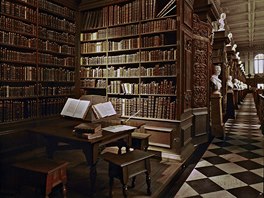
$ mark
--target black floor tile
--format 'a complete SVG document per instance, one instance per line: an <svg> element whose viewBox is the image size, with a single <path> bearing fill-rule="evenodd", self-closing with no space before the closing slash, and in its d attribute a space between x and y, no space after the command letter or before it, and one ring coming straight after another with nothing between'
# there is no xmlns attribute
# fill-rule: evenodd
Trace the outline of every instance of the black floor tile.
<svg viewBox="0 0 264 198"><path fill-rule="evenodd" d="M264 182L263 178L258 175L255 174L255 173L248 171L246 172L244 172L232 174L235 177L239 179L245 183L249 185L259 183Z"/></svg>
<svg viewBox="0 0 264 198"><path fill-rule="evenodd" d="M204 158L205 160L213 164L217 164L228 163L229 161L224 159L224 158L218 156L214 156L212 157L208 157Z"/></svg>
<svg viewBox="0 0 264 198"><path fill-rule="evenodd" d="M251 159L262 157L262 156L255 153L248 151L244 151L246 152L237 153L237 154L246 158Z"/></svg>
<svg viewBox="0 0 264 198"><path fill-rule="evenodd" d="M235 162L236 164L248 170L258 169L259 168L263 168L263 167L262 165L257 163L250 160L245 160L247 161L243 161Z"/></svg>
<svg viewBox="0 0 264 198"><path fill-rule="evenodd" d="M209 177L221 175L227 174L227 173L220 169L214 166L210 166L208 167L204 167L196 168L196 170L197 170L206 176Z"/></svg>
<svg viewBox="0 0 264 198"><path fill-rule="evenodd" d="M219 142L213 143L216 145L220 147L226 147L231 146L233 145L225 141L223 142Z"/></svg>
<svg viewBox="0 0 264 198"><path fill-rule="evenodd" d="M229 192L235 196L239 198L263 198L263 196L261 196L260 192L249 186L244 186L246 187L242 187L228 190L228 192Z"/></svg>
<svg viewBox="0 0 264 198"><path fill-rule="evenodd" d="M233 153L229 151L222 148L217 148L215 149L210 149L209 151L214 153L218 155L221 155Z"/></svg>
<svg viewBox="0 0 264 198"><path fill-rule="evenodd" d="M248 150L253 150L260 149L260 147L250 144L247 144L239 146L241 147ZM240 140L243 141L245 140Z"/></svg>
<svg viewBox="0 0 264 198"><path fill-rule="evenodd" d="M223 190L223 188L222 188L210 180L211 179L206 178L204 179L195 180L191 181L187 181L187 182L194 190L200 194L202 194L212 192Z"/></svg>

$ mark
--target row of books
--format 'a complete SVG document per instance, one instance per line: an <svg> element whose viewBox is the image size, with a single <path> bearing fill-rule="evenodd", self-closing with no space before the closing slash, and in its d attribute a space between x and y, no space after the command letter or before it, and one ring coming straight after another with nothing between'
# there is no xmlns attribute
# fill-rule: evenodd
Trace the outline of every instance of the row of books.
<svg viewBox="0 0 264 198"><path fill-rule="evenodd" d="M97 52L106 52L108 47L107 42L105 41L101 41L103 42L89 43L82 43L80 47L80 52L84 54L86 53Z"/></svg>
<svg viewBox="0 0 264 198"><path fill-rule="evenodd" d="M38 109L38 116L40 117L44 117L48 116L57 115L61 112L61 110L63 107L67 98L63 97L59 97L57 98L46 98L40 99L37 107Z"/></svg>
<svg viewBox="0 0 264 198"><path fill-rule="evenodd" d="M10 64L3 63L1 64L0 65L0 80L6 81L10 80L23 81L35 81L37 78L36 71L36 67L30 66L17 66Z"/></svg>
<svg viewBox="0 0 264 198"><path fill-rule="evenodd" d="M112 66L111 66L107 68L108 76L109 77L139 77L140 71L140 67L135 68L127 67L120 67L116 68Z"/></svg>
<svg viewBox="0 0 264 198"><path fill-rule="evenodd" d="M0 100L0 122L8 122L26 119L35 118L37 117L37 100L33 99L29 99L31 100Z"/></svg>
<svg viewBox="0 0 264 198"><path fill-rule="evenodd" d="M80 41L90 41L102 39L106 39L107 31L107 29L101 29L95 32L81 33L80 34Z"/></svg>
<svg viewBox="0 0 264 198"><path fill-rule="evenodd" d="M51 15L43 13L40 13L39 16L39 23L41 26L45 26L59 30L72 33L74 34L76 30L76 26L75 23L70 22L65 19L61 19L57 17L55 17Z"/></svg>
<svg viewBox="0 0 264 198"><path fill-rule="evenodd" d="M81 53L101 52L112 51L135 49L138 49L140 46L140 39L138 38L133 38L129 39L124 39L120 41L116 42L117 41L108 41L110 42L104 41L87 43L82 43L81 46Z"/></svg>
<svg viewBox="0 0 264 198"><path fill-rule="evenodd" d="M94 68L94 69L90 67L81 67L80 70L80 78L98 77L107 77L107 70L106 68L102 68L98 67L99 68Z"/></svg>
<svg viewBox="0 0 264 198"><path fill-rule="evenodd" d="M40 8L51 11L52 12L59 15L63 15L64 17L69 18L73 20L75 19L75 11L63 6L61 6L57 4L50 2L46 0L38 0L38 4Z"/></svg>
<svg viewBox="0 0 264 198"><path fill-rule="evenodd" d="M37 73L38 71L38 80L41 81L49 81L66 82L74 82L75 78L75 73L74 71L60 68L44 68L40 67L42 68L38 68Z"/></svg>
<svg viewBox="0 0 264 198"><path fill-rule="evenodd" d="M176 94L176 87L173 81L164 80L160 82L153 81L149 83L140 83L139 86L139 90L140 94Z"/></svg>
<svg viewBox="0 0 264 198"><path fill-rule="evenodd" d="M39 26L38 31L38 37L42 39L46 39L54 41L68 43L72 45L74 45L75 39L75 35L65 32L57 32L53 30L49 30L43 27Z"/></svg>
<svg viewBox="0 0 264 198"><path fill-rule="evenodd" d="M153 21L150 21L142 23L141 28L141 33L150 33L159 32L163 31L176 30L177 26L176 19L174 18L167 18L165 19L161 19Z"/></svg>
<svg viewBox="0 0 264 198"><path fill-rule="evenodd" d="M146 68L141 66L140 75L143 76L165 76L176 75L176 66L173 62L173 64L163 64L165 65L156 64L152 67L148 67Z"/></svg>
<svg viewBox="0 0 264 198"><path fill-rule="evenodd" d="M41 84L33 84L35 85L21 86L10 86L8 85L4 86L0 86L0 97L6 98L13 97L28 97L47 96L66 95L72 95L74 91L75 87L73 86L65 87L60 86L52 87L49 86L49 87L42 86Z"/></svg>
<svg viewBox="0 0 264 198"><path fill-rule="evenodd" d="M149 83L142 83L144 82L138 83L123 83L122 81L118 80L116 81L110 81L110 85L108 87L108 93L117 94L122 94L120 93L129 94L175 94L176 92L176 87L173 81L164 80L160 82L152 81Z"/></svg>
<svg viewBox="0 0 264 198"><path fill-rule="evenodd" d="M10 49L0 47L1 60L8 61L15 61L29 63L36 63L36 52L30 53L23 52L12 50L8 50Z"/></svg>
<svg viewBox="0 0 264 198"><path fill-rule="evenodd" d="M86 57L81 57L80 61L81 65L91 65L106 64L106 63L110 64L129 63L135 63L139 62L139 56L141 62L154 61L161 61L176 60L176 53L177 49L172 48L168 50L151 50L143 51L131 54L125 54L113 56L108 56L102 55L104 56Z"/></svg>
<svg viewBox="0 0 264 198"><path fill-rule="evenodd" d="M139 1L133 1L125 4L115 5L110 5L108 8L108 13L105 13L104 14L109 16L108 19L108 26L116 25L121 24L129 23L139 21L140 17L140 14Z"/></svg>
<svg viewBox="0 0 264 198"><path fill-rule="evenodd" d="M39 84L38 89L39 89L38 94L40 96L48 96L65 95L73 95L75 88L74 86L62 86L64 87L60 86L50 87L51 86L46 87L41 85L42 84Z"/></svg>
<svg viewBox="0 0 264 198"><path fill-rule="evenodd" d="M17 47L25 47L29 48L36 49L37 43L37 39L35 38L29 38L20 34L9 32L4 31L0 31L0 43L11 45L13 45Z"/></svg>
<svg viewBox="0 0 264 198"><path fill-rule="evenodd" d="M36 96L37 94L37 84L33 85L25 86L13 87L8 85L4 86L0 86L0 97L23 97Z"/></svg>
<svg viewBox="0 0 264 198"><path fill-rule="evenodd" d="M106 80L101 80L103 79L98 80L92 79L84 79L86 80L81 80L81 87L84 88L105 88L106 86Z"/></svg>
<svg viewBox="0 0 264 198"><path fill-rule="evenodd" d="M36 25L32 24L28 24L18 20L14 19L1 15L0 18L0 27L5 30L8 31L19 32L20 34L24 34L33 36L37 36L36 35L37 28L36 30Z"/></svg>
<svg viewBox="0 0 264 198"><path fill-rule="evenodd" d="M175 0L165 0L161 1L153 0L145 0L143 1L137 0L133 1L122 4L118 4L114 5L106 6L101 9L93 10L89 10L88 12L84 12L83 17L83 25L82 23L83 30L86 30L94 28L111 26L129 23L137 22L141 19L144 20L149 19L153 19L157 17L163 17L171 15L176 15L176 5Z"/></svg>
<svg viewBox="0 0 264 198"><path fill-rule="evenodd" d="M108 24L108 14L107 16L108 10L107 12L108 8L106 7L101 8L103 9L91 10L88 12L84 12L82 16L82 22L81 26L83 30L87 30L100 27L106 27Z"/></svg>
<svg viewBox="0 0 264 198"><path fill-rule="evenodd" d="M108 28L108 30L107 34L108 38L111 38L120 37L134 35L138 35L140 31L140 27L139 24L130 24L130 25L114 27Z"/></svg>
<svg viewBox="0 0 264 198"><path fill-rule="evenodd" d="M39 63L43 64L47 64L52 65L63 67L64 66L74 67L75 63L75 61L74 57L69 57L61 58L54 56L50 54L40 53L38 53L38 59Z"/></svg>
<svg viewBox="0 0 264 198"><path fill-rule="evenodd" d="M81 67L80 72L80 74L81 78L96 77L100 77L104 78L109 77L135 77L144 76L148 77L155 76L175 76L176 74L176 65L174 64L165 64L163 65L157 64L152 67L146 67L142 66L140 67L132 68L128 66L119 67L117 68L113 66L108 66L108 68L104 68L96 67L98 68L85 67Z"/></svg>
<svg viewBox="0 0 264 198"><path fill-rule="evenodd" d="M114 68L116 67L111 66L107 68L108 76L109 77L137 77L142 76L140 77L147 76L145 77L158 76L171 76L176 75L176 65L174 64L165 64L163 65L157 64L153 67L145 67L143 66L135 68L127 67L129 66L124 67L120 67L116 69ZM87 69L91 69L92 70L91 68L87 68ZM94 76L89 76L92 77Z"/></svg>
<svg viewBox="0 0 264 198"><path fill-rule="evenodd" d="M140 46L145 47L161 46L165 45L165 35L163 34L161 34L159 35L150 36L146 37L142 37L142 42L141 40L142 45Z"/></svg>
<svg viewBox="0 0 264 198"><path fill-rule="evenodd" d="M161 61L172 60L176 60L176 52L177 50L173 48L169 49L171 50L159 50L143 51L141 53L141 60L142 62L147 61Z"/></svg>
<svg viewBox="0 0 264 198"><path fill-rule="evenodd" d="M75 47L73 47L66 45L59 45L58 43L49 41L44 41L40 39L38 39L38 49L40 50L49 51L57 53L62 53L72 55L76 54L75 53Z"/></svg>
<svg viewBox="0 0 264 198"><path fill-rule="evenodd" d="M175 119L176 111L176 102L170 97L159 97L149 96L146 98L131 98L133 99L120 98L110 97L109 99L112 103L117 113L123 116L131 116L135 114L136 112L140 112L134 117L158 118L156 119L168 119L173 120Z"/></svg>
<svg viewBox="0 0 264 198"><path fill-rule="evenodd" d="M26 6L15 3L10 2L10 0L1 0L1 13L13 16L30 21L31 22L36 23L37 18L37 14L36 10L34 10Z"/></svg>
<svg viewBox="0 0 264 198"><path fill-rule="evenodd" d="M176 23L176 19L174 18L167 18L165 19L160 19L158 20L145 22L140 25L141 24L131 24L123 26L112 27L107 29L101 29L95 32L81 33L81 41L90 41L109 38L108 39L119 37L126 36L132 35L130 36L141 34L161 32L168 31L176 30L177 25Z"/></svg>

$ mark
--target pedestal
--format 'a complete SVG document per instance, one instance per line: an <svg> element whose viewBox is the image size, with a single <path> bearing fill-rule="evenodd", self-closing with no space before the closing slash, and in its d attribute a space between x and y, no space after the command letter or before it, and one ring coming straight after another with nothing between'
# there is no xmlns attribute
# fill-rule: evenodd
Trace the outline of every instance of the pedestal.
<svg viewBox="0 0 264 198"><path fill-rule="evenodd" d="M211 96L211 130L212 136L219 137L223 137L225 136L223 120L222 111L222 97L220 93L213 93Z"/></svg>

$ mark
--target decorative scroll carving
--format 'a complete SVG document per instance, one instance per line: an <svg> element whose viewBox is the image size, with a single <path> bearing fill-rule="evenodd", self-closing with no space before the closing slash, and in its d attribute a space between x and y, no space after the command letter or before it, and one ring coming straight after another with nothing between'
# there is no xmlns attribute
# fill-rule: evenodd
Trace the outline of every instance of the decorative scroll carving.
<svg viewBox="0 0 264 198"><path fill-rule="evenodd" d="M209 38L209 37L211 33L212 32L209 32L208 24L201 21L200 20L198 15L197 14L193 14L193 33L199 36L200 36L204 37Z"/></svg>
<svg viewBox="0 0 264 198"><path fill-rule="evenodd" d="M208 86L208 71L207 67L208 63L208 42L199 40L194 40L194 55L193 76L193 106L194 108L205 107L207 106Z"/></svg>

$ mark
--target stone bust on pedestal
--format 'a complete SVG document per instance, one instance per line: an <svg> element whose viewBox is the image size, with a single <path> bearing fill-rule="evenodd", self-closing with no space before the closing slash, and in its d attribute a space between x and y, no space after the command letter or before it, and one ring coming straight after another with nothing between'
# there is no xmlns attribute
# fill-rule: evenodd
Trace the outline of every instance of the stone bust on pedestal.
<svg viewBox="0 0 264 198"><path fill-rule="evenodd" d="M221 74L221 66L217 65L216 65L214 69L215 72L214 73L211 77L211 79L210 79L213 85L213 94L217 94L221 95L220 90L222 86L222 82L219 78L218 76Z"/></svg>
<svg viewBox="0 0 264 198"><path fill-rule="evenodd" d="M228 76L227 83L226 82L227 86L227 92L231 92L232 94L234 86L234 85L232 81L232 76Z"/></svg>

